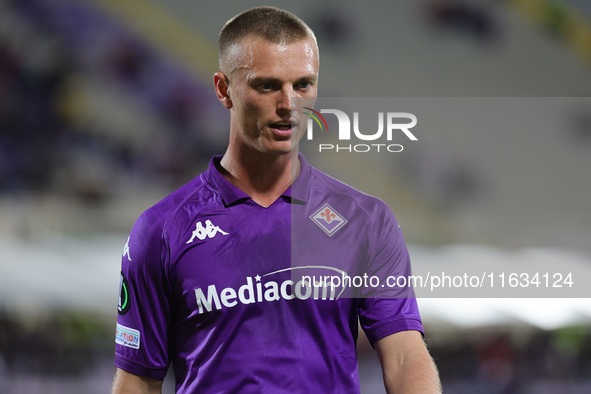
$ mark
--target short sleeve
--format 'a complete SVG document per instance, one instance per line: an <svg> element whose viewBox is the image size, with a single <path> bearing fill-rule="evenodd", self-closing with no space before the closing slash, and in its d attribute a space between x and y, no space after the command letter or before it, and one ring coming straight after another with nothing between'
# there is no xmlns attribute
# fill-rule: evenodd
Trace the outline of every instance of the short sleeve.
<svg viewBox="0 0 591 394"><path fill-rule="evenodd" d="M163 241L162 220L153 208L140 216L133 228L125 245L122 257L116 338L115 365L131 373L157 379L164 379L170 362L169 349L171 326L171 294L166 267L166 246Z"/></svg>
<svg viewBox="0 0 591 394"><path fill-rule="evenodd" d="M361 294L358 305L358 311L360 323L373 347L376 341L394 333L407 330L415 330L423 333L423 329L417 303L411 286L396 287L393 279L400 277L409 278L412 274L409 254L400 228L393 214L386 204L379 200L370 214L371 223L368 233L370 246L368 250L369 254L367 261L366 274L379 278L379 285L375 288L370 288Z"/></svg>

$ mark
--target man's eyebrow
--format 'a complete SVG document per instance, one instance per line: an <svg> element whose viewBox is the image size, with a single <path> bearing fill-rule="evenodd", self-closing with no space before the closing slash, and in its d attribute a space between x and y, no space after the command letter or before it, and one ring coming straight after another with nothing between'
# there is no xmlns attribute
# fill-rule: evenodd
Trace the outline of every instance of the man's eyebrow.
<svg viewBox="0 0 591 394"><path fill-rule="evenodd" d="M276 84L280 82L280 80L276 78L270 77L255 77L248 80L249 84L251 85L272 84Z"/></svg>
<svg viewBox="0 0 591 394"><path fill-rule="evenodd" d="M314 82L317 80L317 76L312 74L311 75L305 76L302 77L298 79L298 82Z"/></svg>
<svg viewBox="0 0 591 394"><path fill-rule="evenodd" d="M255 77L250 79L249 79L248 83L251 85L272 84L281 84L281 80L277 78L271 77ZM302 82L314 82L318 79L315 75L311 74L312 75L304 76L302 77L297 80L297 83Z"/></svg>

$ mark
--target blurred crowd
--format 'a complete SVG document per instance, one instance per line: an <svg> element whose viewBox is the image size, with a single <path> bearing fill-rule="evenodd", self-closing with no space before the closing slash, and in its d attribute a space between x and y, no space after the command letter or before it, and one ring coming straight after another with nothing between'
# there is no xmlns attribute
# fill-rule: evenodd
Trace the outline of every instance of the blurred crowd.
<svg viewBox="0 0 591 394"><path fill-rule="evenodd" d="M84 2L74 1L24 0L1 0L0 5L0 194L45 193L72 194L92 203L116 194L121 183L169 182L175 184L188 181L196 172L195 168L213 153L220 153L220 144L216 127L225 128L225 122L219 120L225 115L206 82L193 78L172 61L163 57L114 18ZM138 130L133 138L119 131L126 131L126 115Z"/></svg>
<svg viewBox="0 0 591 394"><path fill-rule="evenodd" d="M493 327L462 331L462 335L431 328L433 338L428 340L430 350L438 366L445 392L450 393L514 394L529 393L588 393L591 388L591 330L585 326L571 327L550 331L515 326L500 329ZM13 314L0 313L0 393L11 393L17 382L33 378L40 380L60 377L63 381L80 379L102 371L102 382L97 384L97 390L108 389L113 368L112 361L114 344L112 324L109 320L87 314L61 313L34 318L23 318ZM374 351L362 336L359 342L360 376L364 387L381 387L381 376Z"/></svg>
<svg viewBox="0 0 591 394"><path fill-rule="evenodd" d="M443 341L434 342L430 350L437 363L446 391L452 393L488 393L492 394L533 393L586 393L591 389L591 330L587 327L568 327L553 331L529 330L524 327L477 329L468 332L460 338L455 337L447 343Z"/></svg>
<svg viewBox="0 0 591 394"><path fill-rule="evenodd" d="M0 311L0 393L7 394L28 392L27 393L103 393L108 391L114 369L111 362L114 347L112 323L88 314L64 313L57 313L50 315L26 317Z"/></svg>
<svg viewBox="0 0 591 394"><path fill-rule="evenodd" d="M97 319L86 316L74 314L56 314L52 316L23 318L0 311L0 365L7 376L22 374L50 376L54 375L77 376L95 367L96 359L102 355L110 355L114 347L111 336L112 332L111 325Z"/></svg>
<svg viewBox="0 0 591 394"><path fill-rule="evenodd" d="M227 133L227 113L217 101L208 80L197 78L153 48L127 26L90 3L72 0L0 0L0 198L51 194L71 197L85 204L98 205L132 188L136 190L182 184L197 174L213 154L222 153ZM476 330L432 341L431 351L438 364L446 393L591 393L591 331L587 328L569 328L553 331L527 330L520 328L500 330ZM90 374L102 365L108 365L104 388L110 385L114 344L112 322L73 315L34 319L2 314L0 308L0 393L27 392L13 388L16 377L77 377ZM496 42L503 35L494 18L469 2L427 1L424 12L432 28L466 35L488 44ZM430 151L426 160L408 173L428 195L436 195L438 201L462 201L459 197L477 193L479 186L468 166L459 166L446 157L437 157ZM345 17L331 11L319 14L320 35L335 45L345 46L353 39L350 35L355 25ZM371 348L359 346L360 361L376 357ZM581 138L589 138L589 117L582 117Z"/></svg>

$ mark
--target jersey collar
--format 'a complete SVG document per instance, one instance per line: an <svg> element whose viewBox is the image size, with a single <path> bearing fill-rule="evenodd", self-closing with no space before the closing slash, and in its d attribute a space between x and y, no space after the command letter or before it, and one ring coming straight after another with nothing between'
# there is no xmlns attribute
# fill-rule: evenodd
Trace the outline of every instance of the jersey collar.
<svg viewBox="0 0 591 394"><path fill-rule="evenodd" d="M212 158L209 164L208 179L210 184L215 187L220 194L221 198L226 206L234 205L245 201L251 199L248 195L224 178L220 173L217 167L222 159L223 155L217 155ZM300 173L295 181L281 196L285 198L287 202L305 204L308 198L308 192L310 183L311 169L301 153L297 153L300 161Z"/></svg>

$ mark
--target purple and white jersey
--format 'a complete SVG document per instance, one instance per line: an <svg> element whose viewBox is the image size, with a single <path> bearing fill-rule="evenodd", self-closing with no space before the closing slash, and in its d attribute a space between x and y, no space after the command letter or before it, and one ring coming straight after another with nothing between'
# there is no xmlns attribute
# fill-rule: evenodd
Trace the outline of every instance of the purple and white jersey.
<svg viewBox="0 0 591 394"><path fill-rule="evenodd" d="M293 185L269 207L262 207L224 178L217 170L221 157L213 157L208 170L142 214L132 229L123 253L116 341L115 366L132 373L158 379L164 378L171 362L174 368L177 392L247 392L260 393L329 392L340 393L359 392L356 350L358 319L372 344L390 334L405 330L423 331L418 310L413 296L390 297L381 286L358 289L344 283L344 278L365 275L383 278L411 274L409 257L400 228L387 205L380 200L362 193L326 175L307 164L300 154L301 172ZM343 278L343 283L315 285L330 276Z"/></svg>

